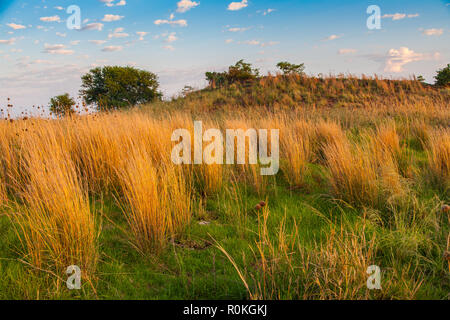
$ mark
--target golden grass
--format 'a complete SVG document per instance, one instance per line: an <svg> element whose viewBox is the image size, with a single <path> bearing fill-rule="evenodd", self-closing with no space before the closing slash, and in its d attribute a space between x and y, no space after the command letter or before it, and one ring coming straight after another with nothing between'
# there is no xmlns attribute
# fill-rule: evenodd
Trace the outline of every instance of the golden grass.
<svg viewBox="0 0 450 320"><path fill-rule="evenodd" d="M285 156L285 161L280 165L287 181L292 185L299 186L305 184L305 177L307 173L308 163L313 162L313 130L312 126L305 121L299 120L290 125L289 130L284 130L281 142L281 153Z"/></svg>
<svg viewBox="0 0 450 320"><path fill-rule="evenodd" d="M450 190L450 129L441 129L439 130L435 130L430 136L427 151L429 167L429 172L432 184L437 185L446 193Z"/></svg>
<svg viewBox="0 0 450 320"><path fill-rule="evenodd" d="M309 183L308 176L310 167L319 166L327 173L323 183L333 197L358 207L386 208L410 192L404 177L419 185L425 175L430 187L447 193L449 189L450 137L448 129L435 129L447 126L450 113L448 106L448 93L423 86L416 81L398 82L378 79L333 77L323 78L270 76L249 88L236 86L216 91L200 91L170 103L155 104L148 108L177 108L163 111L145 110L71 117L55 120L35 119L0 122L0 204L7 204L18 212L10 215L17 228L17 234L24 248L23 259L36 268L50 270L61 276L67 266L78 264L88 278L95 274L98 258L99 220L88 199L114 194L128 222L131 243L143 254L157 253L190 223L193 212L191 202L196 195L204 201L225 191L219 207L244 235L249 212L244 203L242 186L249 187L265 200L272 195L271 178L261 176L259 163L232 166L208 165L175 166L170 162L172 130L183 128L193 133L193 121L203 119L204 128L239 129L280 129L281 154L281 169L288 183L297 187ZM375 258L375 240L356 233L335 228L328 236L326 244L307 250L302 247L295 230L290 234L285 231L285 223L281 224L276 243L269 238L267 224L270 210L266 207L260 218L259 241L254 248L261 272L253 286L245 271L240 271L252 298L365 298L369 296L362 286L366 278L365 269ZM405 139L415 139L425 149L426 157L414 159L424 164L413 169L421 172L403 177ZM292 286L281 293L277 285L280 275ZM299 259L304 267L301 275L297 274L298 262L293 259ZM407 170L415 164L411 159L406 159Z"/></svg>
<svg viewBox="0 0 450 320"><path fill-rule="evenodd" d="M94 214L91 209L86 188L74 163L67 152L64 138L50 128L41 128L40 134L31 139L24 139L20 166L24 172L15 182L21 184L17 191L21 193L19 201L24 202L25 206L18 202L15 207L20 211L9 215L17 224L17 233L25 251L24 255L25 261L39 269L54 273L63 278L67 267L75 264L81 268L84 279L92 281L98 260L97 243L99 232L99 226Z"/></svg>
<svg viewBox="0 0 450 320"><path fill-rule="evenodd" d="M127 219L132 235L132 242L140 252L147 254L157 252L166 246L171 238L181 231L189 223L191 216L191 191L184 178L181 168L167 163L155 164L147 152L137 149L132 153L122 169L118 172L121 188L126 205L123 209L124 214Z"/></svg>

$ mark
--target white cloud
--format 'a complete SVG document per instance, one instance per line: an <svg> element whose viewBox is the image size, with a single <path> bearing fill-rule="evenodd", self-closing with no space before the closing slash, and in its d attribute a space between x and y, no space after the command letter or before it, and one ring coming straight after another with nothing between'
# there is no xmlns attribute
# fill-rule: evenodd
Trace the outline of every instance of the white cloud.
<svg viewBox="0 0 450 320"><path fill-rule="evenodd" d="M200 5L200 2L197 2L189 0L182 0L177 3L177 12L183 13L188 11L191 9L196 7Z"/></svg>
<svg viewBox="0 0 450 320"><path fill-rule="evenodd" d="M104 26L104 24L100 23L91 23L86 25L80 30L93 30L102 31Z"/></svg>
<svg viewBox="0 0 450 320"><path fill-rule="evenodd" d="M407 64L417 61L426 60L433 58L438 58L440 53L436 53L432 56L428 54L417 53L410 49L406 47L401 47L398 49L390 49L385 59L385 72L390 72L397 73L405 71L403 67Z"/></svg>
<svg viewBox="0 0 450 320"><path fill-rule="evenodd" d="M72 50L68 50L65 45L61 44L55 44L51 45L46 43L44 46L44 53L54 54L63 55L70 55L74 53L74 51Z"/></svg>
<svg viewBox="0 0 450 320"><path fill-rule="evenodd" d="M235 27L228 28L228 31L231 32L242 32L246 31L250 29L249 27L245 28L236 27Z"/></svg>
<svg viewBox="0 0 450 320"><path fill-rule="evenodd" d="M340 49L338 52L340 55L353 54L357 52L357 50L356 49L344 48L345 49Z"/></svg>
<svg viewBox="0 0 450 320"><path fill-rule="evenodd" d="M88 40L89 43L92 43L97 45L101 45L107 42L106 40Z"/></svg>
<svg viewBox="0 0 450 320"><path fill-rule="evenodd" d="M233 42L235 40L231 39L227 39L226 38L225 43L229 44Z"/></svg>
<svg viewBox="0 0 450 320"><path fill-rule="evenodd" d="M67 35L68 34L64 33L56 32L56 34L57 36L65 38Z"/></svg>
<svg viewBox="0 0 450 320"><path fill-rule="evenodd" d="M254 46L262 44L261 43L261 42L257 40L248 40L241 43L244 43L242 44L254 45Z"/></svg>
<svg viewBox="0 0 450 320"><path fill-rule="evenodd" d="M129 34L123 32L124 30L124 28L116 28L112 34L111 32L108 36L109 39L114 38L122 38L129 37Z"/></svg>
<svg viewBox="0 0 450 320"><path fill-rule="evenodd" d="M261 47L266 47L273 46L279 44L279 42L275 41L271 41L267 42L261 43Z"/></svg>
<svg viewBox="0 0 450 320"><path fill-rule="evenodd" d="M166 24L173 25L177 25L183 27L187 27L187 21L182 19L180 20L162 20L161 19L154 21L154 24L157 25L162 25Z"/></svg>
<svg viewBox="0 0 450 320"><path fill-rule="evenodd" d="M262 42L258 40L246 40L248 41L238 42L238 44L242 44L254 46L267 47L273 46L279 44L279 42L273 41L266 42Z"/></svg>
<svg viewBox="0 0 450 320"><path fill-rule="evenodd" d="M430 29L426 29L422 32L424 35L431 36L439 36L443 34L443 29L438 29L432 28Z"/></svg>
<svg viewBox="0 0 450 320"><path fill-rule="evenodd" d="M60 22L61 20L59 16L57 15L53 16L47 17L42 17L41 16L40 21L47 22Z"/></svg>
<svg viewBox="0 0 450 320"><path fill-rule="evenodd" d="M229 4L228 9L230 11L237 11L247 7L248 5L248 0L243 0L240 2L233 2Z"/></svg>
<svg viewBox="0 0 450 320"><path fill-rule="evenodd" d="M0 38L0 44L5 44L10 45L14 44L16 40L15 38L12 38L8 40L1 40Z"/></svg>
<svg viewBox="0 0 450 320"><path fill-rule="evenodd" d="M172 33L170 33L167 37L165 41L168 43L171 43L176 41L177 39L178 41L178 37L176 37L176 33L174 32Z"/></svg>
<svg viewBox="0 0 450 320"><path fill-rule="evenodd" d="M6 25L15 30L26 29L26 26L18 24L12 23Z"/></svg>
<svg viewBox="0 0 450 320"><path fill-rule="evenodd" d="M171 45L165 45L167 46L163 46L163 48L170 51L174 51L176 49Z"/></svg>
<svg viewBox="0 0 450 320"><path fill-rule="evenodd" d="M272 9L270 8L266 10L263 12L264 17L265 16L275 11L276 11L276 9Z"/></svg>
<svg viewBox="0 0 450 320"><path fill-rule="evenodd" d="M419 15L418 13L414 14L396 13L394 14L386 14L381 17L384 18L391 18L393 21L400 20L407 18L414 18L419 17Z"/></svg>
<svg viewBox="0 0 450 320"><path fill-rule="evenodd" d="M106 3L104 4L108 7L119 6L124 6L126 5L126 1L125 0L121 0L116 3L117 4L114 4L114 0L99 0L104 3Z"/></svg>
<svg viewBox="0 0 450 320"><path fill-rule="evenodd" d="M339 38L341 38L341 37L340 35L336 35L334 34L322 40L325 41L330 41L335 40Z"/></svg>
<svg viewBox="0 0 450 320"><path fill-rule="evenodd" d="M120 51L124 48L121 46L108 46L104 48L101 50L104 52L115 52Z"/></svg>
<svg viewBox="0 0 450 320"><path fill-rule="evenodd" d="M118 15L106 14L102 20L104 22L109 22L118 21L124 18L123 16Z"/></svg>
<svg viewBox="0 0 450 320"><path fill-rule="evenodd" d="M142 41L144 40L144 37L149 33L147 32L140 31L135 33L140 37L139 40Z"/></svg>
<svg viewBox="0 0 450 320"><path fill-rule="evenodd" d="M56 6L53 8L60 11L64 10L64 8L60 6Z"/></svg>

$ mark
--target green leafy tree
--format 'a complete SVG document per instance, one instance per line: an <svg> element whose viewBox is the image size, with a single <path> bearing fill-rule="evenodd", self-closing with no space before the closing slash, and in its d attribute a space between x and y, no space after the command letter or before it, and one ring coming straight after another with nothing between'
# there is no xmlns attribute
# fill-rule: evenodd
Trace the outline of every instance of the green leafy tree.
<svg viewBox="0 0 450 320"><path fill-rule="evenodd" d="M229 67L228 72L206 72L206 79L211 87L215 88L220 87L234 83L254 80L259 77L259 69L253 69L251 64L243 62L245 60L240 60L234 65Z"/></svg>
<svg viewBox="0 0 450 320"><path fill-rule="evenodd" d="M206 72L206 79L209 83L209 86L213 88L220 87L221 87L227 84L228 80L227 76L227 72Z"/></svg>
<svg viewBox="0 0 450 320"><path fill-rule="evenodd" d="M419 75L419 77L418 75L416 79L418 82L425 83L425 79L422 75Z"/></svg>
<svg viewBox="0 0 450 320"><path fill-rule="evenodd" d="M51 98L49 106L50 111L55 115L60 116L67 116L72 114L75 112L73 108L74 107L76 103L74 99L70 97L68 93L61 95Z"/></svg>
<svg viewBox="0 0 450 320"><path fill-rule="evenodd" d="M234 66L230 66L229 68L228 75L228 80L230 83L246 81L251 80L253 80L259 77L259 70L257 69L252 69L252 65L248 63L245 63L244 60L239 60Z"/></svg>
<svg viewBox="0 0 450 320"><path fill-rule="evenodd" d="M450 65L449 63L446 67L440 70L438 70L437 74L435 77L436 81L435 85L440 86L446 86L450 84Z"/></svg>
<svg viewBox="0 0 450 320"><path fill-rule="evenodd" d="M286 75L297 74L302 75L304 74L305 66L303 63L298 65L287 62L279 62L277 65L278 68Z"/></svg>
<svg viewBox="0 0 450 320"><path fill-rule="evenodd" d="M127 108L147 103L161 99L162 94L158 91L159 83L156 75L150 72L131 67L109 66L104 66L106 67L93 69L82 77L82 86L80 93L87 104L95 104L99 110L109 110L114 109Z"/></svg>

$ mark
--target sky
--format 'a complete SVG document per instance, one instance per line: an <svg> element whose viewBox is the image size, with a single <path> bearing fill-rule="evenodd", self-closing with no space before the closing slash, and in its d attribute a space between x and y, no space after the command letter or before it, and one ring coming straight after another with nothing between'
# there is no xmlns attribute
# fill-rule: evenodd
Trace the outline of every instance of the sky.
<svg viewBox="0 0 450 320"><path fill-rule="evenodd" d="M390 78L407 78L413 75L423 75L431 84L437 70L450 63L450 0L371 0L324 1L320 0L110 0L32 0L20 1L0 0L0 108L12 103L16 114L40 105L47 106L51 97L67 92L76 98L81 84L80 77L94 67L109 65L132 66L157 73L165 98L179 94L186 84L200 89L206 85L204 73L208 71L221 71L243 58L265 73L277 71L276 64L281 61L306 64L306 73L311 75L349 73L356 75L379 75ZM369 29L367 8L373 4L380 8L380 29ZM71 5L79 7L79 27L73 17L74 11L66 12Z"/></svg>

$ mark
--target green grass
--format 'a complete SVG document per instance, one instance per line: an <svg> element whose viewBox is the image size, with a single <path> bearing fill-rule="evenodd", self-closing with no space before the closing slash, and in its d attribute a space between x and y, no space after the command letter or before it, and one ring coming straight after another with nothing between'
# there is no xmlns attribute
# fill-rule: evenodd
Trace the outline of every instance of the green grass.
<svg viewBox="0 0 450 320"><path fill-rule="evenodd" d="M3 236L0 245L0 268L2 275L0 279L0 299L34 299L39 298L70 299L248 299L247 292L231 263L215 246L216 241L226 249L242 270L251 269L256 261L251 249L257 240L258 214L253 210L249 210L244 231L239 228L221 209L224 190L219 194L211 196L206 199L201 218L194 219L183 235L170 245L159 256L142 256L133 249L127 236L127 225L122 213L112 198L93 199L97 212L103 216L100 243L100 260L96 276L97 280L95 293L86 283L82 291L68 291L61 282L62 289L55 293L50 290L52 280L20 261L19 248L11 223L5 215L0 216L0 231ZM361 219L361 211L345 206L326 195L327 189L312 181L308 190L289 188L285 181L280 180L267 194L270 210L268 225L269 230L275 231L284 218L288 227L297 222L300 242L307 249L313 249L314 245L324 243L332 225L354 231ZM412 282L417 281L423 276L423 283L417 294L418 298L446 299L450 288L448 281L449 277L444 263L439 256L443 248L435 245L445 239L444 229L438 234L405 225L395 226L388 222L383 225L370 221L365 232L377 234L380 239L380 259L377 263L388 272L393 265L398 264L415 266L419 271L410 270L405 278ZM250 208L263 199L247 188L241 200ZM210 224L201 226L198 222L207 220ZM428 210L423 208L415 210Z"/></svg>

